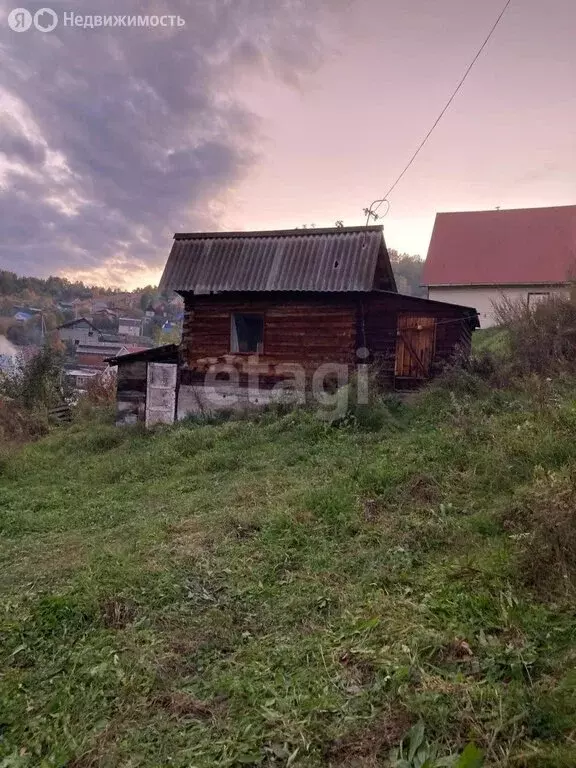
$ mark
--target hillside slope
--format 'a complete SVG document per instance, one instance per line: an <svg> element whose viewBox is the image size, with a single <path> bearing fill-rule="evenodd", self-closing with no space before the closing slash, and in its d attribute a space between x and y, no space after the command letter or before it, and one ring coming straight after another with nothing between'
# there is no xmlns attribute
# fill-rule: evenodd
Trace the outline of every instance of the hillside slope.
<svg viewBox="0 0 576 768"><path fill-rule="evenodd" d="M305 413L209 426L185 424L148 433L105 426L73 426L24 449L0 464L1 596L0 765L5 766L322 766L387 766L389 754L413 724L423 720L428 746L441 756L456 755L472 740L486 753L486 765L572 766L576 764L575 618L567 560L539 562L530 547L551 558L521 525L545 506L573 509L576 409L572 398L549 391L532 396L499 392L471 397L433 390L405 406L396 404L359 424L334 428Z"/></svg>

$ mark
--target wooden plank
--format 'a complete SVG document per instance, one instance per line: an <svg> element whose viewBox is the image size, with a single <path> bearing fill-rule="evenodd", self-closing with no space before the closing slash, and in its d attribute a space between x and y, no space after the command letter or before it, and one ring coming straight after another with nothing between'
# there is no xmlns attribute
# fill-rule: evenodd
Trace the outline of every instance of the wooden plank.
<svg viewBox="0 0 576 768"><path fill-rule="evenodd" d="M69 422L72 420L72 412L70 406L66 404L63 404L54 408L48 410L49 417L60 423Z"/></svg>
<svg viewBox="0 0 576 768"><path fill-rule="evenodd" d="M395 370L395 376L405 378L428 378L434 353L436 321L434 317L405 314L399 314L398 319L398 340Z"/></svg>

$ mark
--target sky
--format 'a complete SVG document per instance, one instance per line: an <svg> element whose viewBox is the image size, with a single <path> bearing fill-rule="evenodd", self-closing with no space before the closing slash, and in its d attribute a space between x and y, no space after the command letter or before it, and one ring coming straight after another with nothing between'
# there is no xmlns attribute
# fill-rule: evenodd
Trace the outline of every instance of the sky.
<svg viewBox="0 0 576 768"><path fill-rule="evenodd" d="M60 20L53 32L11 30L7 22L14 3L0 0L0 268L37 276L55 274L99 284L130 287L158 282L175 231L247 230L365 223L363 209L386 192L438 115L503 7L503 0L196 0L50 1ZM576 4L571 0L514 0L453 104L390 199L390 210L382 222L388 247L425 257L436 211L576 204ZM174 15L186 22L182 26L81 28L63 25L63 14ZM24 6L33 13L51 0Z"/></svg>

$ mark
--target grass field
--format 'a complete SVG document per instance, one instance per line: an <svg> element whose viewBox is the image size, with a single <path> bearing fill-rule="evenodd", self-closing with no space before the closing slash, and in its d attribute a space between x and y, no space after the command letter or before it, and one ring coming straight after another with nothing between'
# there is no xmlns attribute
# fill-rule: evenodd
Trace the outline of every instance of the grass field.
<svg viewBox="0 0 576 768"><path fill-rule="evenodd" d="M472 341L473 345L473 349L476 353L489 352L506 354L508 347L508 338L507 331L499 327L492 327L485 329L477 329L473 335Z"/></svg>
<svg viewBox="0 0 576 768"><path fill-rule="evenodd" d="M147 433L130 428L73 425L0 460L1 595L0 766L45 766L331 766L422 765L423 758L458 756L470 741L482 748L487 766L576 766L576 620L568 552L546 545L546 508L574 509L576 400L549 387L532 395L495 392L469 396L434 390L405 405L394 402L336 429L305 412L215 425L184 424ZM419 756L405 763L389 757L412 725L425 728ZM523 522L543 511L542 547Z"/></svg>

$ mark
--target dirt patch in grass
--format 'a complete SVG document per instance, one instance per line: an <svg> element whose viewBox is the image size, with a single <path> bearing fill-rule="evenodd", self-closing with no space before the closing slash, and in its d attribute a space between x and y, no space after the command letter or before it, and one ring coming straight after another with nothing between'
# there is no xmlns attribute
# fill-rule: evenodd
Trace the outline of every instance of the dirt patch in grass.
<svg viewBox="0 0 576 768"><path fill-rule="evenodd" d="M259 522L247 520L248 521L240 520L232 520L230 523L230 529L236 539L247 539L253 537L261 530L261 526Z"/></svg>
<svg viewBox="0 0 576 768"><path fill-rule="evenodd" d="M167 526L171 547L171 552L178 557L184 558L197 555L211 549L215 543L215 536L207 530L206 526L196 519L192 518L174 523Z"/></svg>
<svg viewBox="0 0 576 768"><path fill-rule="evenodd" d="M327 764L332 768L375 768L382 765L392 747L398 745L412 724L408 713L399 706L397 709L391 709L369 724L344 736L333 741L328 747L325 753Z"/></svg>
<svg viewBox="0 0 576 768"><path fill-rule="evenodd" d="M343 652L338 660L343 667L346 677L352 685L356 685L362 687L367 686L373 683L376 672L376 666L371 660L360 657L351 650Z"/></svg>
<svg viewBox="0 0 576 768"><path fill-rule="evenodd" d="M362 511L364 520L369 523L375 523L381 520L385 520L387 525L392 521L397 523L398 505L421 508L427 508L437 505L442 499L442 490L438 482L431 476L421 473L416 473L405 482L399 486L393 494L385 498L374 497L363 500L362 505Z"/></svg>
<svg viewBox="0 0 576 768"><path fill-rule="evenodd" d="M362 507L363 517L366 522L371 523L377 522L385 513L385 508L380 500L371 498L363 501Z"/></svg>
<svg viewBox="0 0 576 768"><path fill-rule="evenodd" d="M186 717L203 720L213 719L225 711L225 703L224 699L220 699L209 701L203 701L198 699L183 691L174 691L161 694L153 700L153 705L166 711L171 715L175 717Z"/></svg>
<svg viewBox="0 0 576 768"><path fill-rule="evenodd" d="M474 654L473 650L466 640L460 638L456 638L440 648L435 656L435 661L442 663L454 663L470 661Z"/></svg>
<svg viewBox="0 0 576 768"><path fill-rule="evenodd" d="M136 606L130 601L120 597L106 599L100 605L100 612L103 624L108 629L123 629L129 624L133 622L136 616Z"/></svg>
<svg viewBox="0 0 576 768"><path fill-rule="evenodd" d="M405 492L407 497L412 500L427 505L434 504L440 501L442 496L441 489L437 481L432 477L428 475L420 473L415 473L406 485Z"/></svg>
<svg viewBox="0 0 576 768"><path fill-rule="evenodd" d="M161 630L167 634L166 652L159 657L157 664L157 676L164 686L174 685L195 676L198 672L198 659L200 654L205 653L216 654L221 657L225 657L234 652L236 648L236 635L223 627L213 626L211 631L201 632L194 630L188 634L180 629L173 628L164 624Z"/></svg>

